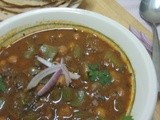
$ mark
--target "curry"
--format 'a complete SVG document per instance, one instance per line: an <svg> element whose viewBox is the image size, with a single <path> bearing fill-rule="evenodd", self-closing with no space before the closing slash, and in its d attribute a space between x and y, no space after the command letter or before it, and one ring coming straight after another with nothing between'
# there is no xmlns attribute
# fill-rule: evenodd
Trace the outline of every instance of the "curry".
<svg viewBox="0 0 160 120"><path fill-rule="evenodd" d="M30 35L25 35L12 44L1 49L0 56L0 120L123 120L129 112L131 108L134 96L134 73L127 57L119 47L108 38L101 35L93 30L79 27L77 26L71 26L73 27L48 29L28 34Z"/></svg>

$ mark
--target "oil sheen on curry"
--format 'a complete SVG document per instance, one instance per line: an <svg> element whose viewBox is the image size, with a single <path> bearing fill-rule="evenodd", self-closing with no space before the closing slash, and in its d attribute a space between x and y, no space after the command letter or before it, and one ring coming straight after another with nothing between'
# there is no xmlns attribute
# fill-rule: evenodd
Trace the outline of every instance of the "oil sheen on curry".
<svg viewBox="0 0 160 120"><path fill-rule="evenodd" d="M129 115L134 98L134 73L131 65L127 57L119 47L107 37L91 29L81 26L67 25L64 27L58 27L42 30L38 30L28 34L23 31L20 31L23 35L11 44L5 47L1 48L0 55L0 120L127 120L131 120Z"/></svg>

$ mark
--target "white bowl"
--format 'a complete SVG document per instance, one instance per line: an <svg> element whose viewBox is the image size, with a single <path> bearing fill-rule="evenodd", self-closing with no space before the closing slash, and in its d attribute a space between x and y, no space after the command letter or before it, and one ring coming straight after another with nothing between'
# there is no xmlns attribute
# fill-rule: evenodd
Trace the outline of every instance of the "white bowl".
<svg viewBox="0 0 160 120"><path fill-rule="evenodd" d="M121 47L124 52L125 52L129 59L135 72L136 82L136 92L135 99L131 113L132 117L133 115L134 120L151 120L155 108L157 97L157 80L154 67L151 59L149 55L144 47L135 36L131 33L125 28L123 26L112 20L99 14L84 10L77 9L61 8L46 8L48 9L44 9L32 11L12 17L0 23L0 36L4 35L5 34L11 30L18 27L25 26L29 24L35 24L39 21L52 20L61 20L72 21L76 23L84 25L94 29L102 33L110 38Z"/></svg>

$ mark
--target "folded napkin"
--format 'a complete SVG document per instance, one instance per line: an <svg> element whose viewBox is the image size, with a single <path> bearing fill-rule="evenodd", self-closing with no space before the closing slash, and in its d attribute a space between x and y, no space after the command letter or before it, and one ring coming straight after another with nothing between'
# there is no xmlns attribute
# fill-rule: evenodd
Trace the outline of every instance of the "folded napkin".
<svg viewBox="0 0 160 120"><path fill-rule="evenodd" d="M152 32L152 30L150 26L140 17L139 12L139 7L141 0L115 0L123 7L133 16L142 24L150 31ZM158 28L158 33L160 38L160 26L156 27Z"/></svg>

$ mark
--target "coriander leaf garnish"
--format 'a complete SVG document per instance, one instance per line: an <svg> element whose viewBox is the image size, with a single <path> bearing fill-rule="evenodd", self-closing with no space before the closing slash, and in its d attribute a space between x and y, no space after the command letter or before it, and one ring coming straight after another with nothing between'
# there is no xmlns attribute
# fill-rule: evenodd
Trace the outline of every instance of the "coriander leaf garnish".
<svg viewBox="0 0 160 120"><path fill-rule="evenodd" d="M2 77L1 75L0 78L0 92L4 92L6 90L6 86Z"/></svg>
<svg viewBox="0 0 160 120"><path fill-rule="evenodd" d="M128 115L122 118L124 119L121 120L134 120L132 116L130 115Z"/></svg>
<svg viewBox="0 0 160 120"><path fill-rule="evenodd" d="M100 66L97 64L91 64L87 67L89 67L88 75L91 81L97 81L103 85L108 84L110 84L112 80L112 77L110 73L106 70L100 70Z"/></svg>

